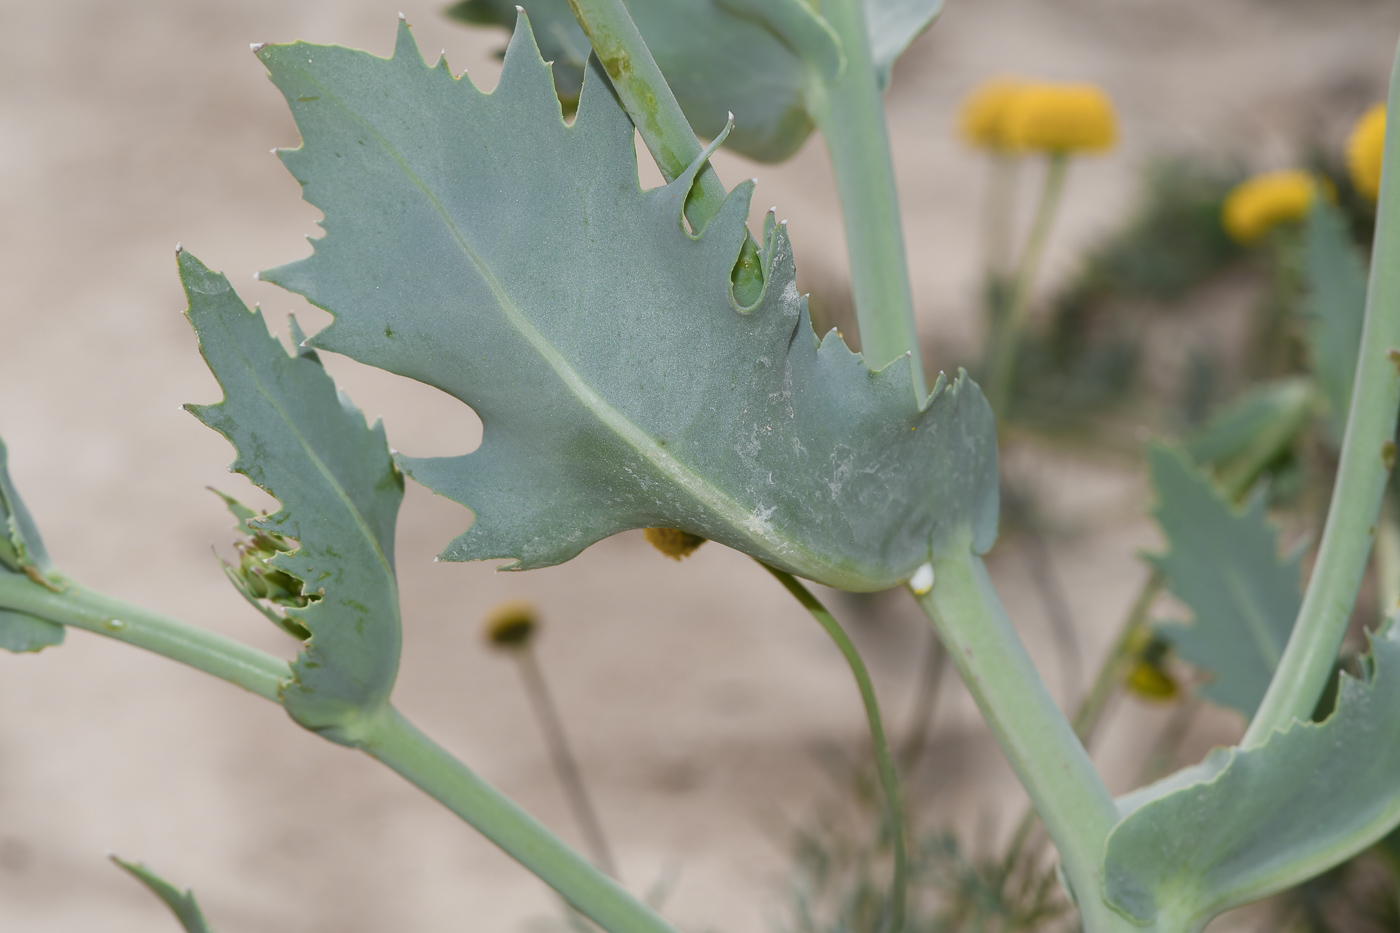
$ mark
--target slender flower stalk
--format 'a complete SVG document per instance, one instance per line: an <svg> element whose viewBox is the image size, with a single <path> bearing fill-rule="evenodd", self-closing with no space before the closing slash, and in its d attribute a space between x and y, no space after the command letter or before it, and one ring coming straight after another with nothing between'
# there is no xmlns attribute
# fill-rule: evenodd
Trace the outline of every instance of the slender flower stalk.
<svg viewBox="0 0 1400 933"><path fill-rule="evenodd" d="M517 665L527 697L540 728L554 769L595 864L613 878L620 878L615 860L567 737L562 718L551 694L534 648L538 627L537 615L534 605L524 600L513 600L496 606L487 616L484 628L488 644L508 654Z"/></svg>
<svg viewBox="0 0 1400 933"><path fill-rule="evenodd" d="M1044 183L1027 243L1019 262L1011 285L1009 303L996 331L990 336L986 361L983 368L983 388L993 411L1003 418L1012 387L1018 349L1029 310L1031 296L1051 230L1062 196L1069 163L1069 155L1063 151L1050 155Z"/></svg>
<svg viewBox="0 0 1400 933"><path fill-rule="evenodd" d="M901 933L904 927L907 896L907 861L906 826L895 764L890 752L872 682L867 669L857 650L838 621L802 583L790 574L761 563L780 582L817 621L832 639L848 664L861 695L874 748L876 764L885 797L888 822L894 856L894 866L889 920L882 933Z"/></svg>

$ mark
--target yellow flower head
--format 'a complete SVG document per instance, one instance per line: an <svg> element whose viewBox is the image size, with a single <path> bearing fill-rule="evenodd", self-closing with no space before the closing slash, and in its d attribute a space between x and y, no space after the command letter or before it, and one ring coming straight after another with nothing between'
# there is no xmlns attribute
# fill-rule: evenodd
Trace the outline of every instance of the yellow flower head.
<svg viewBox="0 0 1400 933"><path fill-rule="evenodd" d="M1027 86L1024 82L1009 78L998 78L981 83L964 99L959 116L959 130L964 139L973 147L1002 151L1012 148L1005 132L1005 116L1012 100Z"/></svg>
<svg viewBox="0 0 1400 933"><path fill-rule="evenodd" d="M1116 116L1112 103L1102 89L1090 84L1045 84L1028 84L1010 98L1002 120L1002 130L1009 148L1055 153L1107 151L1117 142Z"/></svg>
<svg viewBox="0 0 1400 933"><path fill-rule="evenodd" d="M644 538L663 554L677 561L681 560L691 554L708 539L678 529L666 528L647 528L644 532Z"/></svg>
<svg viewBox="0 0 1400 933"><path fill-rule="evenodd" d="M1377 104L1365 113L1356 123L1347 141L1346 160L1351 180L1357 192L1372 200L1378 198L1385 137L1386 117L1386 104Z"/></svg>
<svg viewBox="0 0 1400 933"><path fill-rule="evenodd" d="M1239 243L1248 245L1256 241L1277 225L1300 221L1307 215L1319 190L1318 180L1309 173L1299 170L1287 170L1258 175L1236 186L1226 197L1222 207L1221 223L1229 235Z"/></svg>
<svg viewBox="0 0 1400 933"><path fill-rule="evenodd" d="M533 603L526 600L510 600L497 605L487 614L483 622L483 632L489 644L501 649L517 649L526 647L531 640L537 627L537 610Z"/></svg>

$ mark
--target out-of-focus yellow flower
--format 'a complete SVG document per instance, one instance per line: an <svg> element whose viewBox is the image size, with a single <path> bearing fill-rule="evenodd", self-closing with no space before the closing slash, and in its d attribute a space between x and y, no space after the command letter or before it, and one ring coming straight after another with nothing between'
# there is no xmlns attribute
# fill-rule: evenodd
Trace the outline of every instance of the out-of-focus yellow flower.
<svg viewBox="0 0 1400 933"><path fill-rule="evenodd" d="M708 539L677 529L659 528L645 528L644 535L645 539L664 555L678 561L690 555Z"/></svg>
<svg viewBox="0 0 1400 933"><path fill-rule="evenodd" d="M1112 103L1102 89L1090 84L1043 84L1028 84L1009 98L1002 120L1002 130L1009 148L1052 153L1099 152L1112 148L1117 142L1117 119Z"/></svg>
<svg viewBox="0 0 1400 933"><path fill-rule="evenodd" d="M1386 124L1386 106L1382 103L1371 108L1356 123L1347 141L1346 160L1351 180L1357 192L1372 200L1376 199L1379 193Z"/></svg>
<svg viewBox="0 0 1400 933"><path fill-rule="evenodd" d="M1236 186L1226 197L1222 207L1221 223L1229 235L1238 242L1247 245L1255 242L1277 225L1299 221L1306 217L1319 191L1319 183L1313 174L1299 170L1285 170L1258 175Z"/></svg>
<svg viewBox="0 0 1400 933"><path fill-rule="evenodd" d="M1005 116L1013 99L1027 87L1026 83L1012 78L998 78L981 83L964 99L959 116L959 129L964 139L974 147L1002 151L1009 150L1011 146L1005 131Z"/></svg>
<svg viewBox="0 0 1400 933"><path fill-rule="evenodd" d="M1176 681L1162 665L1142 660L1132 666L1125 680L1125 685L1128 690L1140 698L1161 702L1171 701L1179 695L1180 689Z"/></svg>
<svg viewBox="0 0 1400 933"><path fill-rule="evenodd" d="M501 649L518 649L526 647L534 635L537 625L537 610L533 603L521 598L500 603L488 612L483 622L483 632L489 644Z"/></svg>

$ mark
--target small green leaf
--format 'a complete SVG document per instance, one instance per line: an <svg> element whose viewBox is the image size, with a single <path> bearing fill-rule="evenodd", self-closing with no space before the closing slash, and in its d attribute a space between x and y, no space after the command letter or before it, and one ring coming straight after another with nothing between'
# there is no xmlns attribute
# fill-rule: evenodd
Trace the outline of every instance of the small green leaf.
<svg viewBox="0 0 1400 933"><path fill-rule="evenodd" d="M109 857L114 863L140 881L153 893L162 900L175 916L186 933L211 933L211 929L205 919L191 890L182 891L156 874L142 863L131 863L113 855Z"/></svg>
<svg viewBox="0 0 1400 933"><path fill-rule="evenodd" d="M472 509L476 522L442 555L450 560L507 559L514 570L557 565L604 537L632 528L672 527L735 547L781 569L834 586L875 591L907 580L943 543L970 535L979 551L991 547L998 519L995 426L985 399L970 380L940 381L929 399L917 398L907 356L874 373L834 332L818 343L797 287L787 232L770 214L763 237L763 294L750 309L735 306L730 277L745 238L752 183L740 185L698 237L684 229L680 210L702 161L664 188L639 190L633 127L598 71L585 82L575 123L565 125L527 21L522 16L497 87L489 96L442 68L426 68L406 26L389 61L346 49L294 44L259 51L302 130L303 146L282 156L325 219L312 256L263 275L336 315L311 344L441 388L474 408L485 426L481 447L467 456L401 461L416 480Z"/></svg>
<svg viewBox="0 0 1400 933"><path fill-rule="evenodd" d="M1204 697L1252 716L1263 697L1290 634L1301 603L1299 587L1299 555L1280 561L1275 532L1265 523L1263 495L1254 495L1242 511L1236 512L1208 480L1178 452L1156 444L1149 448L1149 464L1158 502L1154 514L1168 542L1168 552L1147 558L1164 574L1170 591L1192 610L1194 624L1158 624L1157 631L1183 659L1214 676L1201 692Z"/></svg>
<svg viewBox="0 0 1400 933"><path fill-rule="evenodd" d="M944 0L865 0L865 12L869 41L880 88L888 87L894 62L922 32L932 25L944 8Z"/></svg>
<svg viewBox="0 0 1400 933"><path fill-rule="evenodd" d="M814 127L805 101L809 85L815 78L833 82L845 66L840 41L827 23L802 0L628 0L626 7L691 124L701 137L716 138L724 128L729 113L734 113L734 128L724 145L761 162L779 162L794 154ZM524 6L536 28L540 49L552 63L557 93L567 102L577 101L591 48L565 0L525 0ZM513 28L517 17L515 0L466 0L447 9L449 16L468 23Z"/></svg>
<svg viewBox="0 0 1400 933"><path fill-rule="evenodd" d="M46 647L59 645L64 641L65 630L62 625L25 614L0 608L0 649L16 653L25 653L36 652Z"/></svg>
<svg viewBox="0 0 1400 933"><path fill-rule="evenodd" d="M1311 210L1306 227L1305 262L1310 291L1306 306L1312 369L1328 401L1328 420L1333 443L1339 444L1344 432L1361 340L1367 292L1366 271L1339 209L1320 197Z"/></svg>
<svg viewBox="0 0 1400 933"><path fill-rule="evenodd" d="M404 486L387 448L382 425L368 427L362 414L337 389L314 355L302 351L292 356L270 335L259 312L249 311L225 280L182 250L178 263L200 349L224 391L224 402L187 409L232 442L239 454L232 467L279 500L283 509L273 515L246 519L247 528L288 543L266 549L260 564L300 580L305 599L283 599L288 619L311 633L311 639L293 666L294 678L282 687L283 702L295 720L333 740L354 745L360 738L359 726L379 712L386 702L397 674L401 637L393 551L394 528Z"/></svg>
<svg viewBox="0 0 1400 933"><path fill-rule="evenodd" d="M1227 909L1271 895L1315 876L1364 850L1400 825L1400 652L1400 639L1392 623L1384 635L1373 638L1369 678L1360 681L1344 674L1336 712L1323 723L1295 723L1257 748L1218 750L1205 762L1144 790L1122 808L1131 811L1109 835L1105 861L1105 894L1109 902L1130 918L1161 930L1200 930L1209 919Z"/></svg>
<svg viewBox="0 0 1400 933"><path fill-rule="evenodd" d="M1199 466L1211 468L1223 487L1241 494L1253 486L1266 469L1287 452L1311 421L1317 405L1317 391L1313 380L1305 377L1295 377L1253 386L1223 408L1185 440L1186 451Z"/></svg>
<svg viewBox="0 0 1400 933"><path fill-rule="evenodd" d="M24 573L43 583L42 577L53 570L41 538L31 516L13 485L8 472L7 447L0 439L0 566L16 572Z"/></svg>

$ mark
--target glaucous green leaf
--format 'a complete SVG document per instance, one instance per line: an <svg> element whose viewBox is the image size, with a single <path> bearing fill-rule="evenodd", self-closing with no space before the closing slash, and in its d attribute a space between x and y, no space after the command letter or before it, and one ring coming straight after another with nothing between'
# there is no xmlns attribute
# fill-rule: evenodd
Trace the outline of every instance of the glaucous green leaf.
<svg viewBox="0 0 1400 933"><path fill-rule="evenodd" d="M814 127L805 98L812 80L835 80L845 66L841 43L828 24L802 0L626 0L627 9L696 133L705 138L716 138L725 127L729 112L734 114L734 128L724 145L759 162L779 162L794 154ZM557 93L568 103L578 99L591 46L565 0L525 0L524 6L536 28L537 41L544 57L552 61ZM447 9L450 16L464 22L513 29L517 16L516 0L464 0Z"/></svg>
<svg viewBox="0 0 1400 933"><path fill-rule="evenodd" d="M137 879L165 903L187 933L211 933L211 929L205 919L191 890L182 891L156 874L143 864L128 862L114 855L110 860Z"/></svg>
<svg viewBox="0 0 1400 933"><path fill-rule="evenodd" d="M1360 681L1344 674L1335 713L1323 723L1294 723L1259 747L1219 749L1203 764L1145 790L1123 808L1132 810L1108 836L1105 865L1105 894L1111 904L1131 918L1160 930L1198 931L1219 912L1287 889L1349 858L1386 836L1400 821L1400 641L1393 625L1373 641L1369 675Z"/></svg>
<svg viewBox="0 0 1400 933"><path fill-rule="evenodd" d="M1318 402L1317 389L1313 380L1306 377L1293 377L1255 385L1225 406L1185 440L1186 451L1197 465L1210 468L1224 488L1241 494L1253 486L1266 469L1288 451L1311 421Z"/></svg>
<svg viewBox="0 0 1400 933"><path fill-rule="evenodd" d="M1241 511L1234 510L1203 474L1191 466L1181 453L1156 444L1147 453L1157 501L1154 515L1166 538L1168 551L1147 559L1164 574L1170 591L1191 609L1195 619L1192 624L1160 623L1156 630L1184 660L1213 676L1200 692L1204 697L1252 716L1263 697L1290 634L1301 603L1299 580L1301 555L1279 559L1276 535L1265 520L1263 495L1253 495Z"/></svg>
<svg viewBox="0 0 1400 933"><path fill-rule="evenodd" d="M865 15L872 56L881 89L888 87L894 62L924 30L930 26L942 11L945 0L864 0Z"/></svg>
<svg viewBox="0 0 1400 933"><path fill-rule="evenodd" d="M1367 292L1366 272L1340 210L1325 199L1316 199L1306 224L1305 265L1309 288L1306 313L1309 320L1308 333L1312 369L1328 402L1328 419L1332 441L1339 444L1344 432L1361 340Z"/></svg>
<svg viewBox="0 0 1400 933"><path fill-rule="evenodd" d="M291 356L269 332L259 311L250 312L222 277L183 250L177 259L200 349L226 396L222 403L186 408L232 442L239 454L231 467L278 499L283 509L269 516L246 519L247 528L293 540L296 549L268 557L265 564L300 580L309 599L305 608L286 609L287 616L312 634L293 666L293 679L282 688L283 703L297 722L343 744L355 744L358 725L385 705L397 674L401 638L393 543L403 483L387 448L382 425L367 426L364 417L337 388L314 355L303 351Z"/></svg>
<svg viewBox="0 0 1400 933"><path fill-rule="evenodd" d="M699 237L684 228L680 211L701 161L669 185L645 192L639 187L632 125L599 71L585 81L575 123L566 126L528 23L522 16L496 90L488 96L440 66L427 68L405 26L392 59L301 43L259 50L300 126L304 145L282 157L325 218L311 257L263 274L336 316L311 343L439 388L473 407L485 425L481 447L467 456L401 460L413 478L474 510L476 522L442 554L448 560L507 559L516 570L566 562L594 541L633 527L673 527L730 545L782 569L838 587L873 591L905 581L945 541L970 532L979 551L991 547L997 520L996 443L991 411L973 382L940 380L929 399L917 398L907 357L875 373L833 333L818 343L796 286L787 230L769 216L763 237L763 293L751 308L735 306L730 277L745 236L752 182L738 186Z"/></svg>

